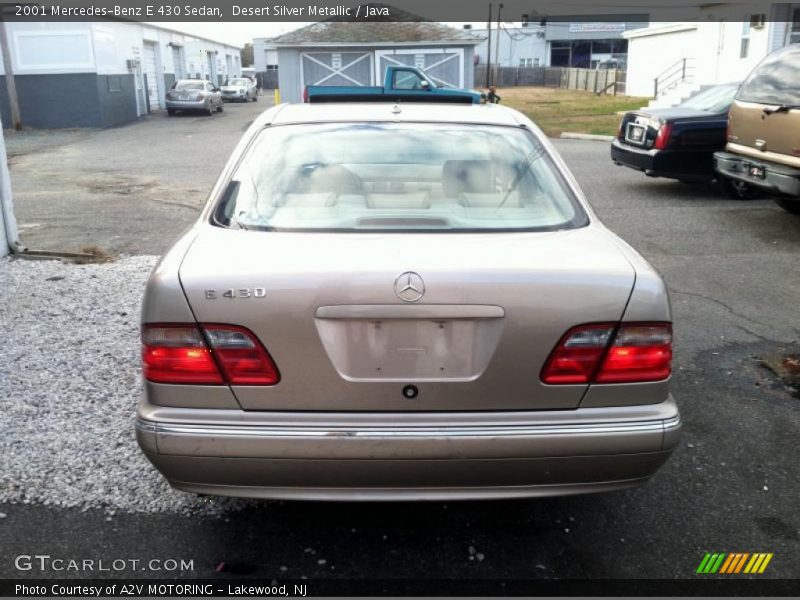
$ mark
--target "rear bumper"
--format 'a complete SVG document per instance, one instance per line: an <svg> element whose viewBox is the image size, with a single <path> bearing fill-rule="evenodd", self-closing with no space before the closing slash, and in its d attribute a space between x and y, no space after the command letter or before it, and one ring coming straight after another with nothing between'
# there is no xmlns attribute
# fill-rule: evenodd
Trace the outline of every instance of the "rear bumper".
<svg viewBox="0 0 800 600"><path fill-rule="evenodd" d="M613 161L624 166L641 171L650 176L671 178L685 181L708 182L714 179L714 171L711 151L692 151L648 150L624 144L616 139L611 142L611 157Z"/></svg>
<svg viewBox="0 0 800 600"><path fill-rule="evenodd" d="M166 109L183 110L203 110L207 109L209 105L208 102L204 100L200 101L186 101L166 100Z"/></svg>
<svg viewBox="0 0 800 600"><path fill-rule="evenodd" d="M150 460L176 488L198 493L267 498L346 500L372 500L524 497L574 494L620 489L644 483L668 457L677 442L681 425L676 405L671 399L659 405L511 413L350 414L298 413L261 413L227 410L165 408L142 403L136 425L137 439Z"/></svg>
<svg viewBox="0 0 800 600"><path fill-rule="evenodd" d="M800 170L788 166L767 162L744 156L727 152L716 152L714 156L715 168L717 172L729 178L745 182L757 188L765 190L773 194L800 197ZM765 175L763 179L750 176L749 171L751 166L763 167Z"/></svg>

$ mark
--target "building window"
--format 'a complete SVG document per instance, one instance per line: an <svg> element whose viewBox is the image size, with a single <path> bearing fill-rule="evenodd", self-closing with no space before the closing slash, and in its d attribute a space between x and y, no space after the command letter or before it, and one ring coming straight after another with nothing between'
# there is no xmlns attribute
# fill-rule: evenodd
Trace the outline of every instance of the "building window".
<svg viewBox="0 0 800 600"><path fill-rule="evenodd" d="M750 38L751 28L750 18L748 17L742 24L742 33L740 49L740 58L747 58L749 53Z"/></svg>
<svg viewBox="0 0 800 600"><path fill-rule="evenodd" d="M122 91L122 87L121 78L118 76L109 76L107 80L107 89L109 93L120 92Z"/></svg>
<svg viewBox="0 0 800 600"><path fill-rule="evenodd" d="M530 58L520 58L519 63L519 67L522 68L529 68L534 66L538 66L538 60L540 59L535 59L537 63L534 63L534 59Z"/></svg>

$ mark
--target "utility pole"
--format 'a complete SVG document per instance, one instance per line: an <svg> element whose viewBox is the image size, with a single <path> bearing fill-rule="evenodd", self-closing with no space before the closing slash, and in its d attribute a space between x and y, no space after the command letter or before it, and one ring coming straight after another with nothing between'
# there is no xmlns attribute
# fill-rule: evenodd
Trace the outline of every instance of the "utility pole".
<svg viewBox="0 0 800 600"><path fill-rule="evenodd" d="M11 182L3 133L2 124L0 121L0 257L5 256L10 252L19 253L27 251L26 247L19 241L17 223L14 213Z"/></svg>
<svg viewBox="0 0 800 600"><path fill-rule="evenodd" d="M495 66L493 75L492 79L493 85L496 85L499 66L500 60L500 49L501 27L501 12L504 5L502 3L498 3L497 24L496 42L495 61Z"/></svg>
<svg viewBox="0 0 800 600"><path fill-rule="evenodd" d="M491 78L492 60L491 56L492 32L492 3L489 3L489 15L487 23L488 34L487 47L487 60L485 78L485 88L488 89L491 84Z"/></svg>
<svg viewBox="0 0 800 600"><path fill-rule="evenodd" d="M2 53L4 72L13 128L18 131L22 129L22 124L17 93L14 76L11 55L8 40L5 20L0 20L0 49Z"/></svg>

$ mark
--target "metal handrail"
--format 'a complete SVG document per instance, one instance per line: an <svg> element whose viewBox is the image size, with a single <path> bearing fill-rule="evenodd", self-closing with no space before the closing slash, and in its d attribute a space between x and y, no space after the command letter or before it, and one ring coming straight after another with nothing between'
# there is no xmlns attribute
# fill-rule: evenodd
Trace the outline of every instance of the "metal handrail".
<svg viewBox="0 0 800 600"><path fill-rule="evenodd" d="M695 68L690 62L690 58L682 58L654 78L654 98L658 98L659 93L687 80L691 76L689 72Z"/></svg>

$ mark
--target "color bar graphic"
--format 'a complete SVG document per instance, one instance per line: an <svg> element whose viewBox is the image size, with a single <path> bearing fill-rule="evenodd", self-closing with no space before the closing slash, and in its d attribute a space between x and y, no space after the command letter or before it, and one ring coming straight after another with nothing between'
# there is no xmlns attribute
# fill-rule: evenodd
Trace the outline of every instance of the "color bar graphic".
<svg viewBox="0 0 800 600"><path fill-rule="evenodd" d="M722 553L714 553L706 552L696 571L697 574L760 574L764 572L767 566L773 557L773 553L750 553L744 552Z"/></svg>

